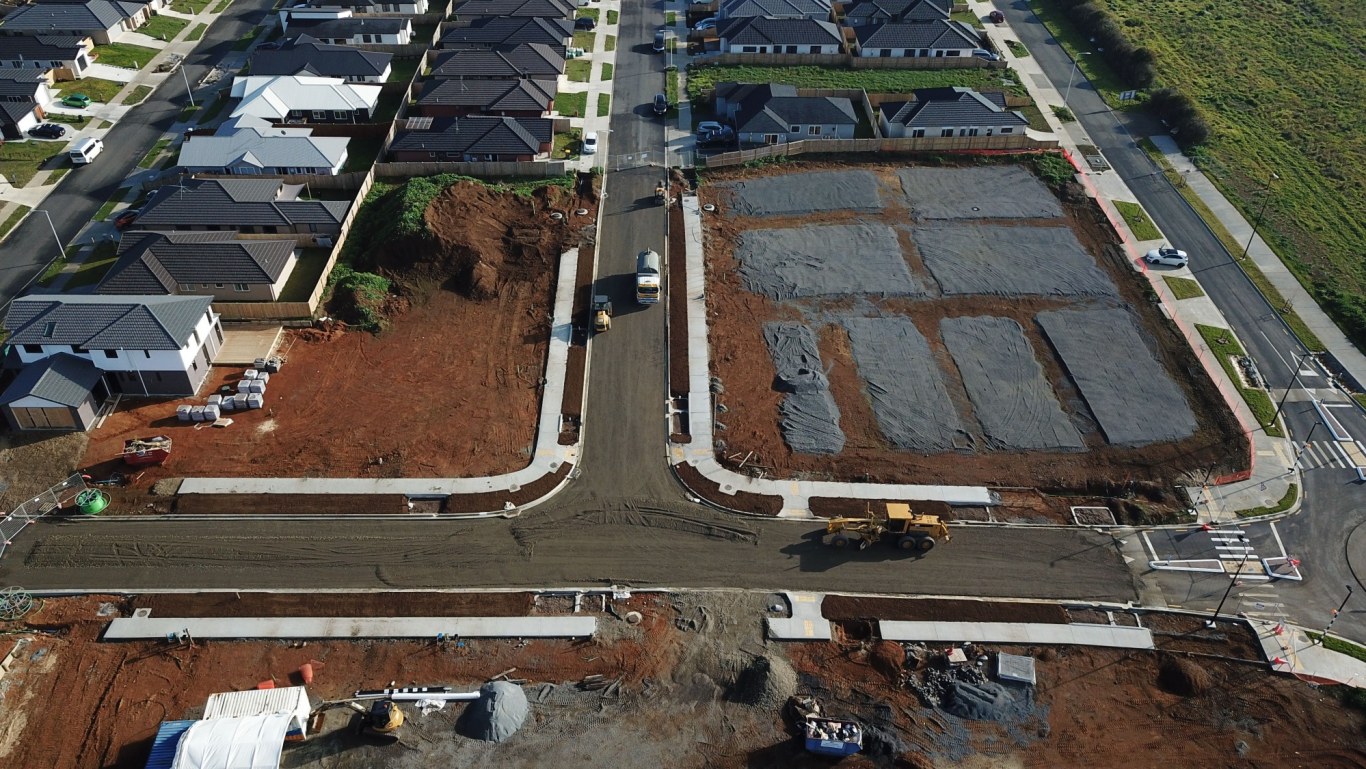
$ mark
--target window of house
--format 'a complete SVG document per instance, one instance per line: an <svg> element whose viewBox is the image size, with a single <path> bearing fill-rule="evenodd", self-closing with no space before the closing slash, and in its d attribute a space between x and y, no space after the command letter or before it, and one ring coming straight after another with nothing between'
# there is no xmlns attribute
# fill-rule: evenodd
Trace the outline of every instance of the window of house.
<svg viewBox="0 0 1366 769"><path fill-rule="evenodd" d="M311 112L312 118L316 120L321 120L326 118L326 111L320 111L316 110Z"/></svg>
<svg viewBox="0 0 1366 769"><path fill-rule="evenodd" d="M45 338L50 338L55 335L56 322L48 322L45 323L42 335Z"/></svg>
<svg viewBox="0 0 1366 769"><path fill-rule="evenodd" d="M215 289L221 289L225 288L225 283L215 283L214 285ZM198 335L196 331L195 333L195 339L196 345L199 341Z"/></svg>
<svg viewBox="0 0 1366 769"><path fill-rule="evenodd" d="M50 61L49 63L52 68L60 69L65 65L60 61Z"/></svg>
<svg viewBox="0 0 1366 769"><path fill-rule="evenodd" d="M224 338L222 330L221 325L215 324L213 328L215 335L216 340L221 344Z"/></svg>
<svg viewBox="0 0 1366 769"><path fill-rule="evenodd" d="M979 129L975 127L968 129L967 135L975 137L979 134Z"/></svg>
<svg viewBox="0 0 1366 769"><path fill-rule="evenodd" d="M31 354L41 354L43 350L41 345L25 344L23 347L24 352Z"/></svg>
<svg viewBox="0 0 1366 769"><path fill-rule="evenodd" d="M989 127L985 129L985 135L988 136L992 136L993 134L993 128Z"/></svg>
<svg viewBox="0 0 1366 769"><path fill-rule="evenodd" d="M812 125L808 127L808 135L819 135L822 133L821 126L817 125Z"/></svg>
<svg viewBox="0 0 1366 769"><path fill-rule="evenodd" d="M930 49L919 49L918 56L922 58L926 58L930 57Z"/></svg>
<svg viewBox="0 0 1366 769"><path fill-rule="evenodd" d="M764 134L764 143L770 145L779 143L779 135L775 134Z"/></svg>
<svg viewBox="0 0 1366 769"><path fill-rule="evenodd" d="M959 56L961 52L957 50L948 50L945 55L951 57L955 57Z"/></svg>
<svg viewBox="0 0 1366 769"><path fill-rule="evenodd" d="M798 53L798 46L794 45L786 46L786 53L794 54Z"/></svg>
<svg viewBox="0 0 1366 769"><path fill-rule="evenodd" d="M892 57L893 53L892 49L880 49L879 53L879 57L886 58Z"/></svg>
<svg viewBox="0 0 1366 769"><path fill-rule="evenodd" d="M811 45L809 49L808 53L817 54L821 53L821 46L815 45Z"/></svg>
<svg viewBox="0 0 1366 769"><path fill-rule="evenodd" d="M757 46L741 46L741 53L754 53L758 52Z"/></svg>
<svg viewBox="0 0 1366 769"><path fill-rule="evenodd" d="M149 350L145 350L144 355L146 359L151 359L152 355L151 351Z"/></svg>
<svg viewBox="0 0 1366 769"><path fill-rule="evenodd" d="M800 125L791 125L789 129L789 133L800 133L801 129Z"/></svg>
<svg viewBox="0 0 1366 769"><path fill-rule="evenodd" d="M925 135L925 130L922 128L917 128L911 130L911 138L923 138Z"/></svg>
<svg viewBox="0 0 1366 769"><path fill-rule="evenodd" d="M101 351L104 357L113 359L118 357L118 351L113 349L105 349Z"/></svg>
<svg viewBox="0 0 1366 769"><path fill-rule="evenodd" d="M155 381L159 383L162 382L162 375L158 372L154 372L153 376L154 376Z"/></svg>
<svg viewBox="0 0 1366 769"><path fill-rule="evenodd" d="M345 120L347 117L347 113L344 111L334 111L333 114L334 119L341 120Z"/></svg>
<svg viewBox="0 0 1366 769"><path fill-rule="evenodd" d="M192 335L194 342L196 346L200 343L200 339L197 330L193 330ZM217 284L217 288L223 288L222 284Z"/></svg>
<svg viewBox="0 0 1366 769"><path fill-rule="evenodd" d="M197 373L198 368L198 364L197 360L193 361L192 362L192 371L196 371Z"/></svg>
<svg viewBox="0 0 1366 769"><path fill-rule="evenodd" d="M1000 131L1001 134L1008 134L1013 133L1013 127L1003 127Z"/></svg>
<svg viewBox="0 0 1366 769"><path fill-rule="evenodd" d="M954 134L954 128L945 128L941 130L941 137L952 137Z"/></svg>
<svg viewBox="0 0 1366 769"><path fill-rule="evenodd" d="M234 283L234 290L238 292L245 292L249 291L249 286L245 283Z"/></svg>

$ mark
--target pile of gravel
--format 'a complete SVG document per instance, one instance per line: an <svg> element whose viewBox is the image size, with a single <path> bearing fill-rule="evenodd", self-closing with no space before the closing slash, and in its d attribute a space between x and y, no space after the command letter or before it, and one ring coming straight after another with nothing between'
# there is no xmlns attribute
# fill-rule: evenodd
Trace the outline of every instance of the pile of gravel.
<svg viewBox="0 0 1366 769"><path fill-rule="evenodd" d="M521 727L529 712L528 702L521 687L505 681L495 681L480 687L481 698L468 706L456 728L465 736L485 741L500 743L508 739Z"/></svg>
<svg viewBox="0 0 1366 769"><path fill-rule="evenodd" d="M754 659L752 663L740 673L730 693L729 700L768 709L781 707L796 693L798 682L797 674L786 660L777 656L762 656Z"/></svg>

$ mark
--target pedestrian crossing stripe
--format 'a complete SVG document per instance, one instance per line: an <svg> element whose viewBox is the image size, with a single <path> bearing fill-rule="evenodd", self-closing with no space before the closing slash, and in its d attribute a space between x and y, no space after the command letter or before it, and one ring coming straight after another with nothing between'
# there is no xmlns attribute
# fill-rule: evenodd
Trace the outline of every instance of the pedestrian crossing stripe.
<svg viewBox="0 0 1366 769"><path fill-rule="evenodd" d="M1366 462L1366 446L1359 441L1342 442L1334 441L1310 441L1312 442L1298 444L1297 449L1300 467L1304 469L1311 469L1324 467L1337 468L1354 468L1360 466L1357 462Z"/></svg>

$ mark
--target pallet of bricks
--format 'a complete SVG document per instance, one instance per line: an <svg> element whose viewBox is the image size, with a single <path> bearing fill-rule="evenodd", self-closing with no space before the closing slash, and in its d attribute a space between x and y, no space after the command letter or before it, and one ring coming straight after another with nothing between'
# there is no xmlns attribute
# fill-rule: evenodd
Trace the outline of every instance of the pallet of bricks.
<svg viewBox="0 0 1366 769"><path fill-rule="evenodd" d="M271 375L278 372L283 363L281 358L256 359L254 367L245 371L242 379L236 383L236 393L232 392L232 385L224 386L221 392L208 396L207 404L202 406L182 405L177 407L177 419L182 422L216 422L225 412L242 411L262 408L264 404L264 395Z"/></svg>

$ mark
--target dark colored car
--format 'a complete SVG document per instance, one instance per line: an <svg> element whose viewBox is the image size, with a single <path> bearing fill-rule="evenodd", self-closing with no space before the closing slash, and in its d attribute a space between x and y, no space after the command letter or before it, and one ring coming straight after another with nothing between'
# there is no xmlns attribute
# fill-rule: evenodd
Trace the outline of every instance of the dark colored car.
<svg viewBox="0 0 1366 769"><path fill-rule="evenodd" d="M999 24L1004 23L1005 19L1003 12L994 9L989 15L989 20L993 23Z"/></svg>
<svg viewBox="0 0 1366 769"><path fill-rule="evenodd" d="M668 112L670 106L666 94L662 93L657 93L653 101L653 110L656 115L663 116Z"/></svg>
<svg viewBox="0 0 1366 769"><path fill-rule="evenodd" d="M51 139L58 139L63 137L66 133L65 127L51 123L44 123L27 130L28 135L40 138Z"/></svg>
<svg viewBox="0 0 1366 769"><path fill-rule="evenodd" d="M579 17L575 19L574 25L575 29L582 30L586 30L590 31L595 29L597 23L596 20L590 17Z"/></svg>
<svg viewBox="0 0 1366 769"><path fill-rule="evenodd" d="M140 209L127 209L116 216L113 220L116 230L123 231L132 225L140 214Z"/></svg>

